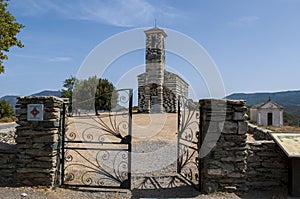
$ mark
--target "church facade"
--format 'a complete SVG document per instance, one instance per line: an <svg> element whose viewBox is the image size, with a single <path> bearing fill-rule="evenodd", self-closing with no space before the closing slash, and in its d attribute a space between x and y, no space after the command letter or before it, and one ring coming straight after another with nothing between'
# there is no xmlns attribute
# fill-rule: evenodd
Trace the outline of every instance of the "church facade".
<svg viewBox="0 0 300 199"><path fill-rule="evenodd" d="M188 96L188 83L183 80L180 76L172 72L166 71L165 66L165 49L166 39L167 35L164 30L155 27L151 29L145 31L146 37L145 68L145 72L139 75L138 76L138 104L139 112L155 113L170 112L177 112L177 99L179 95L183 96L187 98Z"/></svg>
<svg viewBox="0 0 300 199"><path fill-rule="evenodd" d="M268 101L260 103L251 107L250 110L250 119L251 121L263 126L271 126L282 127L283 125L283 113L284 107L274 102L270 99Z"/></svg>

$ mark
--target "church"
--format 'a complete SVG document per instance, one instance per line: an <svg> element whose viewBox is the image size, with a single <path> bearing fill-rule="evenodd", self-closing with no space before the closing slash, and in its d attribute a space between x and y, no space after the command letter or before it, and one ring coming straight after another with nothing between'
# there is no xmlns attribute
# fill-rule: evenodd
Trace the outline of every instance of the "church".
<svg viewBox="0 0 300 199"><path fill-rule="evenodd" d="M269 100L265 102L260 103L251 107L250 110L250 119L251 121L263 126L271 126L282 127L283 125L283 111L284 107L272 101L270 97Z"/></svg>
<svg viewBox="0 0 300 199"><path fill-rule="evenodd" d="M166 39L167 35L164 30L156 27L145 31L144 30L146 37L145 60L145 72L139 75L138 76L138 106L139 112L152 113L161 113L165 112L169 113L173 113L177 112L177 100L179 95L188 98L188 83L185 81L178 75L174 73L170 72L165 69L166 59L165 47L166 43Z"/></svg>

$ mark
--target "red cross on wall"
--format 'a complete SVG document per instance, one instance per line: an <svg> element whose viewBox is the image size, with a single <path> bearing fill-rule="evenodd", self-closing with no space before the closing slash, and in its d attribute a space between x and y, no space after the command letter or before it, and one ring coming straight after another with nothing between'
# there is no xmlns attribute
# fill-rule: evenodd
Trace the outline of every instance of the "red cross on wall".
<svg viewBox="0 0 300 199"><path fill-rule="evenodd" d="M34 108L30 113L34 116L32 117L36 118L36 116L40 113L36 108L35 106Z"/></svg>

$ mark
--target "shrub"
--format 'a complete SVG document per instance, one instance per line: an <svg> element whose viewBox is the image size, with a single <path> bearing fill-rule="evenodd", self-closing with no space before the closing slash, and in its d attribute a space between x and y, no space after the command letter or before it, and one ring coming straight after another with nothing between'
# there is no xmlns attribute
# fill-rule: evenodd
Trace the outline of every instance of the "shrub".
<svg viewBox="0 0 300 199"><path fill-rule="evenodd" d="M9 117L15 116L14 115L14 109L10 104L10 103L4 100L0 100L0 118Z"/></svg>

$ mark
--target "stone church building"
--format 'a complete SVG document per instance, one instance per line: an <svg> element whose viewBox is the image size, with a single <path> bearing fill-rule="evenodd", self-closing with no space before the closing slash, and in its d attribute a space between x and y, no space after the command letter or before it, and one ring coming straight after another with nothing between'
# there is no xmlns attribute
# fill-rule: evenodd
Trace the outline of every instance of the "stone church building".
<svg viewBox="0 0 300 199"><path fill-rule="evenodd" d="M139 112L155 113L170 112L177 112L177 101L178 95L188 97L188 83L186 82L178 75L168 71L166 71L165 66L166 61L165 58L165 51L166 39L167 35L164 30L163 30L156 27L145 31L146 37L146 48L145 57L146 61L145 72L139 75L138 76L138 104Z"/></svg>
<svg viewBox="0 0 300 199"><path fill-rule="evenodd" d="M284 108L271 100L270 98L268 101L260 103L251 107L250 110L250 120L257 123L258 125L267 126L272 126L281 127L283 124L283 110Z"/></svg>

